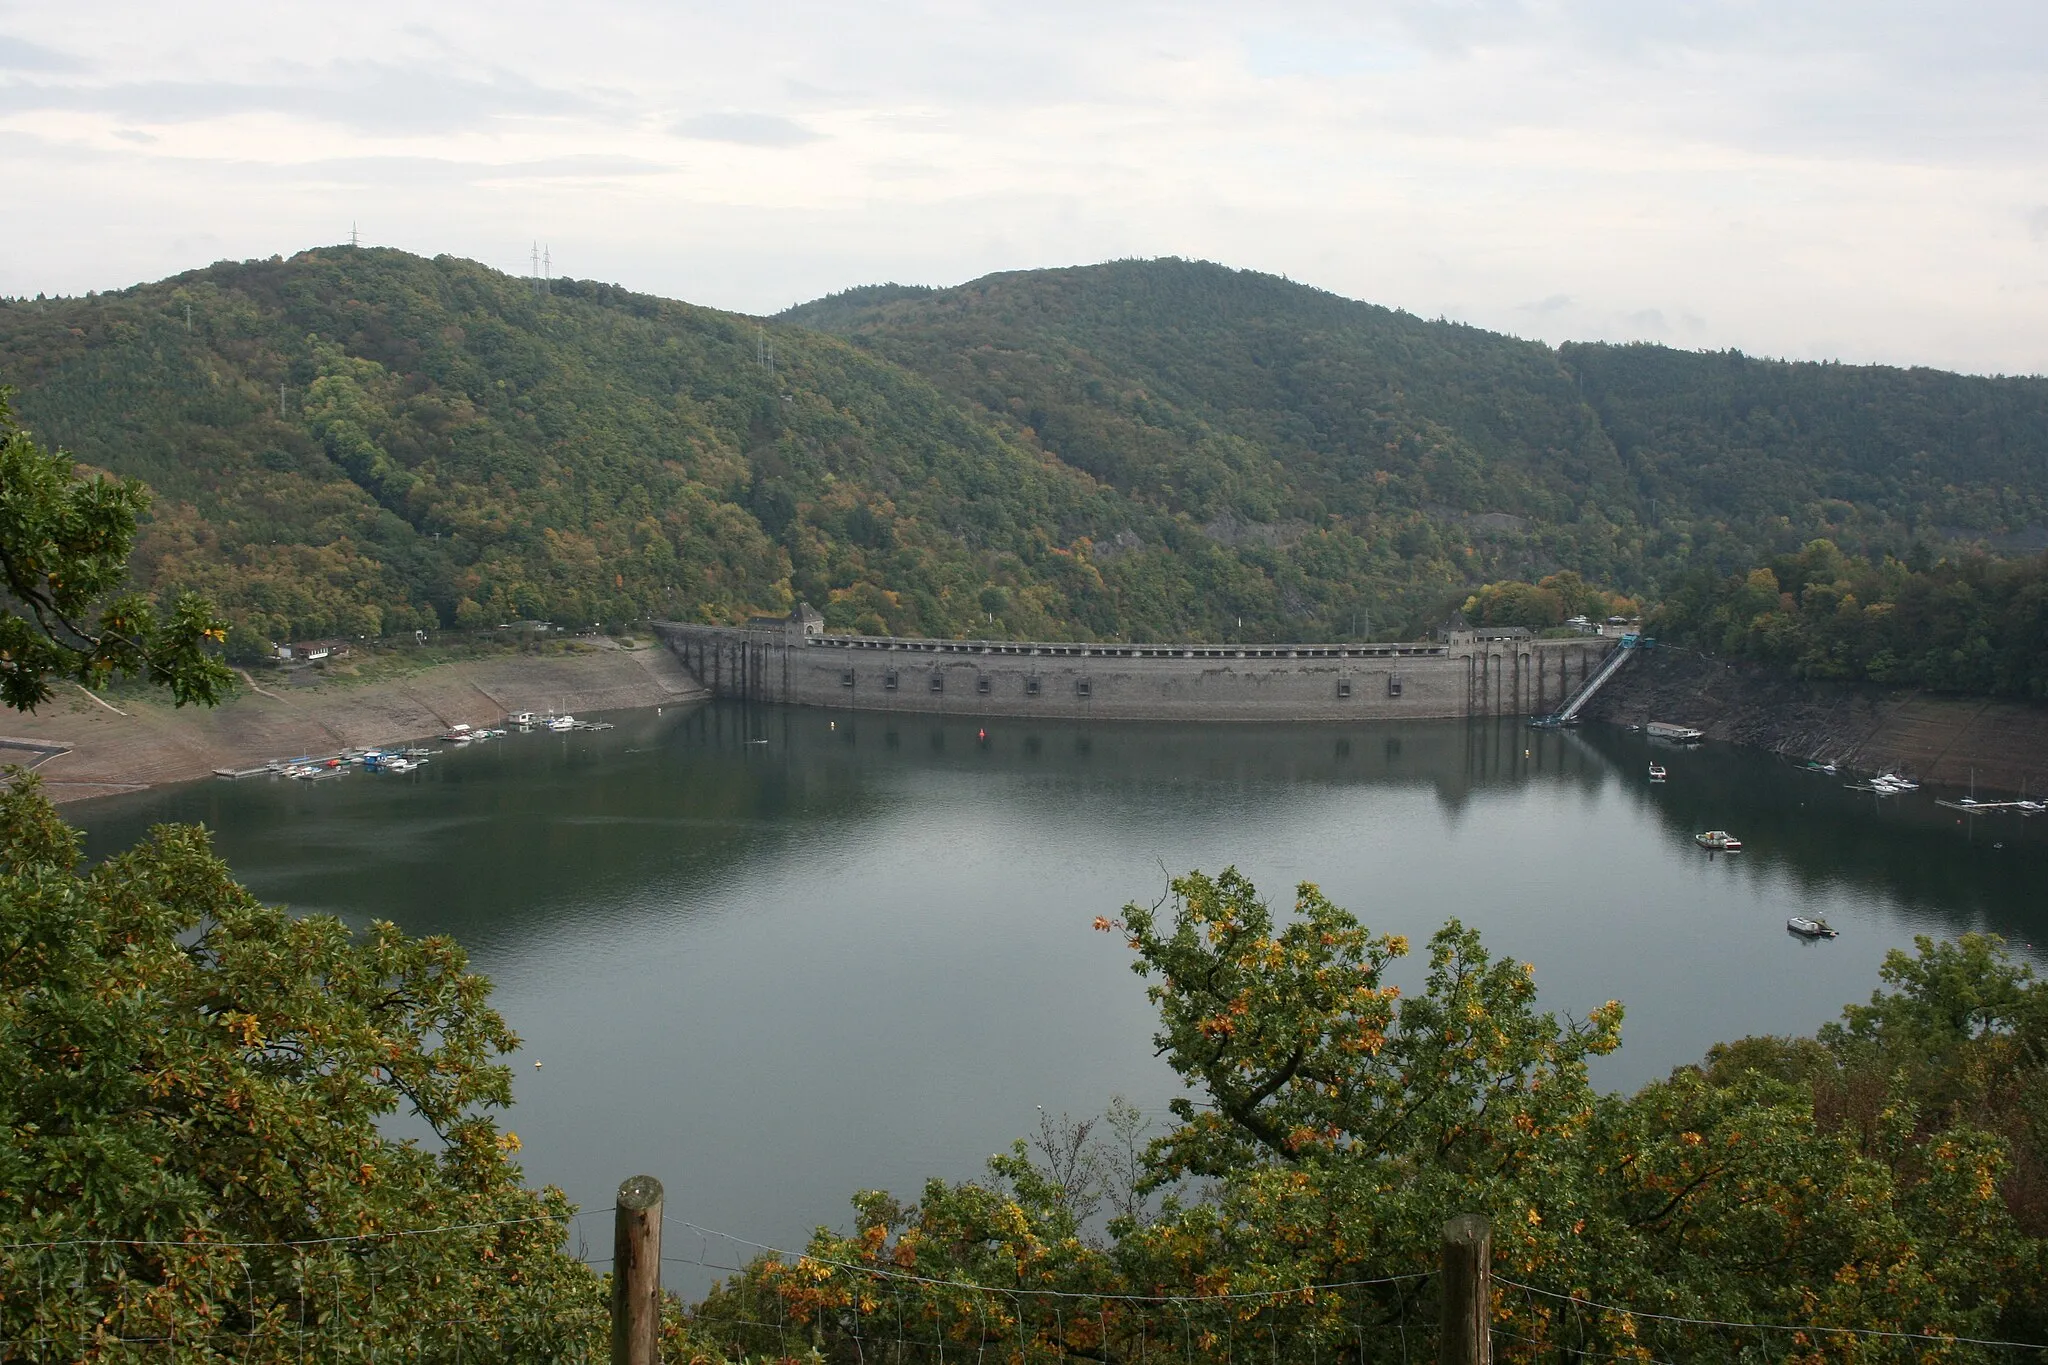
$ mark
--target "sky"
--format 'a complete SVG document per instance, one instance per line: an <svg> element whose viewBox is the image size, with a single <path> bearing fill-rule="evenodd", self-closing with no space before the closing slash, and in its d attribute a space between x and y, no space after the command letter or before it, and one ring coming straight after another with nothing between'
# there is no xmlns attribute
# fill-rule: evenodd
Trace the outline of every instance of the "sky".
<svg viewBox="0 0 2048 1365"><path fill-rule="evenodd" d="M1173 254L1271 272L1356 298L1544 340L1638 340L1797 358L1932 365L1985 373L2048 373L2048 4L2031 0L1386 0L1248 4L934 0L709 4L693 0L300 4L263 0L0 0L0 295L79 293L349 239L526 271L539 243L554 271L754 314L866 282L952 284L995 271Z"/></svg>

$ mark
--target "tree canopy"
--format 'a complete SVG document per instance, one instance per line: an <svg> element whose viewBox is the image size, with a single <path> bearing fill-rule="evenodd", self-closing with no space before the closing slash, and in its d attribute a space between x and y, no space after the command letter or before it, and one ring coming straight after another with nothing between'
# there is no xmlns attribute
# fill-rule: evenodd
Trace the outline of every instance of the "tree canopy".
<svg viewBox="0 0 2048 1365"><path fill-rule="evenodd" d="M1088 1225L1089 1185L1119 1165L1112 1149L1092 1166L1055 1140L997 1156L985 1181L930 1183L911 1207L872 1192L857 1196L852 1234L818 1233L803 1260L761 1259L700 1307L698 1328L735 1349L771 1348L759 1323L792 1321L829 1360L858 1360L860 1334L904 1316L967 1352L1007 1341L1046 1358L1227 1360L1235 1349L1287 1361L1407 1359L1412 1327L1435 1321L1431 1271L1444 1218L1462 1210L1491 1215L1497 1287L1493 1309L1501 1354L1521 1358L1866 1360L1898 1353L1882 1338L1815 1327L1931 1335L1907 1349L1915 1358L1990 1359L1940 1337L2040 1339L2048 1323L2039 1276L2048 1224L2038 1182L2048 1077L2040 1032L2048 989L1982 935L1887 958L1884 989L1816 1039L1744 1039L1631 1095L1602 1094L1587 1081L1586 1059L1619 1045L1621 1006L1606 1001L1577 1021L1539 1009L1527 965L1491 957L1474 933L1453 920L1432 938L1423 990L1406 998L1385 979L1408 944L1370 931L1308 884L1278 916L1239 873L1177 878L1167 902L1097 923L1127 940L1160 1014L1159 1050L1191 1086L1171 1126L1129 1161L1114 1217ZM1713 1323L1764 1323L1792 1334L1730 1332Z"/></svg>
<svg viewBox="0 0 2048 1365"><path fill-rule="evenodd" d="M0 702L16 710L32 710L50 698L52 679L69 679L95 687L116 673L137 675L170 691L178 703L216 703L232 685L232 676L207 646L225 638L225 624L197 597L178 593L164 615L145 596L126 589L138 520L149 506L149 492L134 480L79 476L65 452L42 450L15 420L8 390L0 389Z"/></svg>
<svg viewBox="0 0 2048 1365"><path fill-rule="evenodd" d="M1173 259L996 275L950 290L856 289L764 322L572 279L546 289L452 258L335 247L209 269L84 299L0 301L0 371L41 433L157 494L138 541L141 587L200 590L219 603L243 655L276 638L484 625L538 617L579 624L663 616L729 621L811 600L835 630L1059 638L1319 640L1414 634L1489 582L1541 580L1562 570L1637 597L1704 566L1724 575L1825 536L1856 557L1973 543L2000 554L2042 533L2048 382L1685 355L1656 348L1549 347L1355 302L1269 276Z"/></svg>
<svg viewBox="0 0 2048 1365"><path fill-rule="evenodd" d="M1709 651L1767 661L1802 677L1916 686L1943 691L2048 701L2048 555L2024 561L1973 554L1932 560L1925 551L1873 561L1846 555L1833 543L1822 538L1753 568L1724 576L1702 571L1676 582L1649 625L1660 638L1696 645Z"/></svg>
<svg viewBox="0 0 2048 1365"><path fill-rule="evenodd" d="M509 1073L497 1059L517 1044L457 946L446 939L409 939L385 922L356 935L330 916L295 917L257 901L234 881L198 827L161 827L141 846L83 870L80 841L27 776L0 789L0 1242L0 1339L41 1345L24 1359L167 1359L184 1340L197 1357L284 1361L382 1349L397 1358L551 1360L603 1328L599 1283L562 1249L569 1209L559 1190L527 1190L512 1159L518 1141L490 1117L511 1099ZM433 1136L419 1142L386 1136L379 1121L402 1112Z"/></svg>

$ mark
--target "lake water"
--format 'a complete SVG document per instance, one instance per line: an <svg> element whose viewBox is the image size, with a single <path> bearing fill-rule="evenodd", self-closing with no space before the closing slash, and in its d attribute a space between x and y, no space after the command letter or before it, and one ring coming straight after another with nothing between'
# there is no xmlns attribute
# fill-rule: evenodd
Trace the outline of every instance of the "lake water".
<svg viewBox="0 0 2048 1365"><path fill-rule="evenodd" d="M1617 731L1538 732L1510 722L1268 727L987 723L719 705L615 716L611 732L517 735L440 756L414 776L200 783L76 806L97 855L128 844L155 821L204 821L237 874L266 900L458 938L497 985L496 1003L523 1038L512 1114L529 1175L603 1210L622 1178L645 1170L665 1181L670 1213L761 1243L793 1246L820 1222L843 1227L856 1188L915 1194L925 1176L967 1177L1046 1111L1094 1114L1117 1092L1161 1115L1176 1083L1151 1049L1152 1015L1120 938L1091 931L1093 917L1160 896L1169 872L1237 864L1281 907L1309 879L1375 929L1423 940L1452 915L1481 928L1491 950L1533 962L1548 1006L1579 1014L1612 997L1628 1005L1624 1049L1595 1068L1602 1085L1630 1087L1744 1033L1809 1031L1872 991L1886 949L1978 928L2048 945L2048 819L1958 815L1923 794L1881 801L1767 756L1711 746L1683 753ZM1793 912L1829 918L1843 937L1809 944L1784 929ZM1735 830L1748 851L1710 858L1690 838L1708 826ZM1667 785L1644 780L1652 755L1671 769ZM709 1240L681 1254L732 1255ZM599 1250L610 1229L583 1220Z"/></svg>

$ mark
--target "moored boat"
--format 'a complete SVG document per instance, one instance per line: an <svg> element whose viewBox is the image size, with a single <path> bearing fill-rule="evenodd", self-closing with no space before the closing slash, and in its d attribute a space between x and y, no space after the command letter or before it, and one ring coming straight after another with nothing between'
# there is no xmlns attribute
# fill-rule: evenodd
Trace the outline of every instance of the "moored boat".
<svg viewBox="0 0 2048 1365"><path fill-rule="evenodd" d="M445 743L463 744L471 742L474 737L471 726L465 723L457 723L439 737Z"/></svg>
<svg viewBox="0 0 2048 1365"><path fill-rule="evenodd" d="M1703 848L1717 852L1731 852L1740 851L1743 846L1741 841L1730 833L1720 830L1714 830L1695 834L1695 841Z"/></svg>
<svg viewBox="0 0 2048 1365"><path fill-rule="evenodd" d="M1645 727L1645 731L1649 737L1679 743L1690 743L1700 741L1704 736L1704 732L1699 729L1662 721L1651 721Z"/></svg>
<svg viewBox="0 0 2048 1365"><path fill-rule="evenodd" d="M1807 938L1833 938L1839 935L1825 920L1792 915L1787 922L1787 929L1794 933Z"/></svg>
<svg viewBox="0 0 2048 1365"><path fill-rule="evenodd" d="M1648 777L1651 782L1664 782L1668 776L1667 770L1660 765L1653 762L1648 767Z"/></svg>

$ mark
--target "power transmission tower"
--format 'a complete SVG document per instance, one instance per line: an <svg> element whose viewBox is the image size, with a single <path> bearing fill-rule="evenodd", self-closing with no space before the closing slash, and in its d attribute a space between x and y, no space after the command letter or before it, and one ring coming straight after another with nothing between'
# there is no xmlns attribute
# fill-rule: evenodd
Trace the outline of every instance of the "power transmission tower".
<svg viewBox="0 0 2048 1365"><path fill-rule="evenodd" d="M356 223L352 221L348 244L352 248L356 248L360 246L360 241Z"/></svg>

